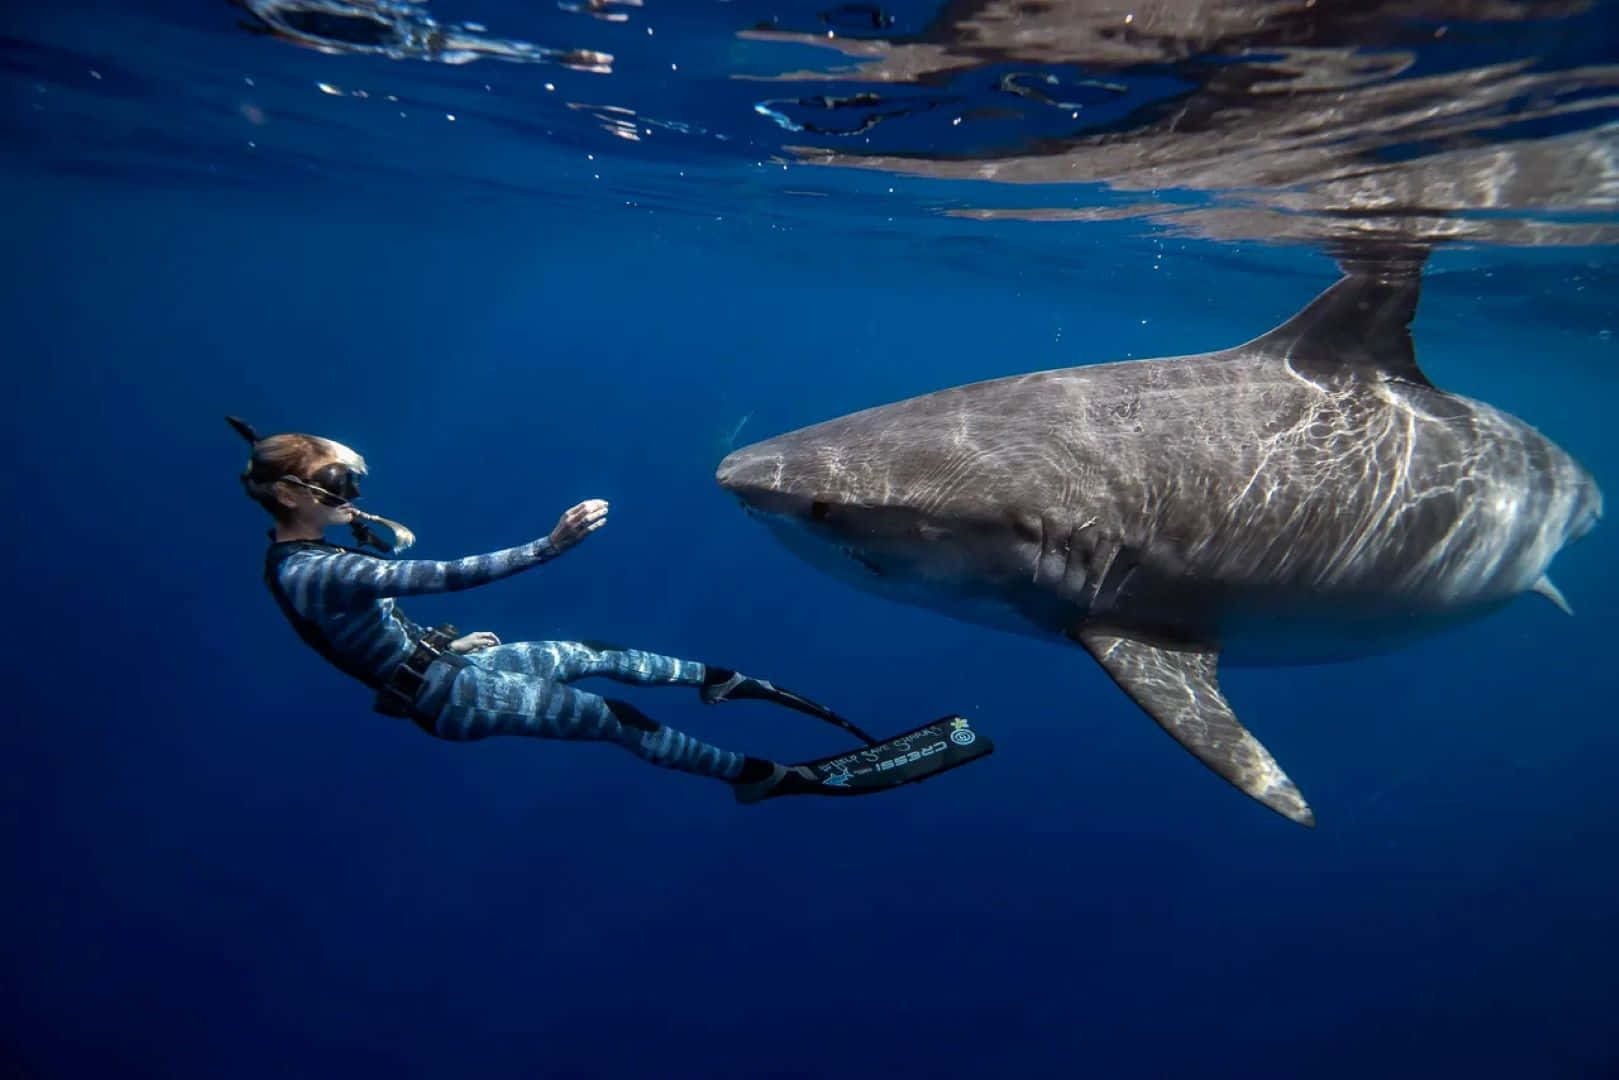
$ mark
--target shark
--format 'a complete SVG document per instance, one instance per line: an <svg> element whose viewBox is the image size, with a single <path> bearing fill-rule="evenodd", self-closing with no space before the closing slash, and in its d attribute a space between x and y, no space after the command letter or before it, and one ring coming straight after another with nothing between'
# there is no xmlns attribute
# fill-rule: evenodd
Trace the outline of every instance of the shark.
<svg viewBox="0 0 1619 1080"><path fill-rule="evenodd" d="M1220 665L1318 663L1373 655L1501 609L1520 595L1537 594L1572 613L1547 571L1554 557L1601 519L1603 496L1591 473L1538 430L1498 408L1436 387L1417 365L1410 328L1421 290L1421 269L1340 263L1340 277L1284 323L1240 345L1200 354L1105 362L987 379L860 410L734 449L716 467L715 480L788 549L815 567L862 589L981 625L1078 645L1161 728L1217 775L1288 820L1313 827L1316 817L1295 783L1238 717L1220 687Z"/></svg>

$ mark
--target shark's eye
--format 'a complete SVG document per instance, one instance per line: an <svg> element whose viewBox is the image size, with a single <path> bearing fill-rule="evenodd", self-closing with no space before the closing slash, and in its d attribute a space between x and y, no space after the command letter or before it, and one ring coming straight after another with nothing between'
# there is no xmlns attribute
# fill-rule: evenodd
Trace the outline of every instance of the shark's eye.
<svg viewBox="0 0 1619 1080"><path fill-rule="evenodd" d="M814 501L811 505L811 511L810 515L812 520L817 522L824 521L828 516L830 507L828 503L823 501Z"/></svg>

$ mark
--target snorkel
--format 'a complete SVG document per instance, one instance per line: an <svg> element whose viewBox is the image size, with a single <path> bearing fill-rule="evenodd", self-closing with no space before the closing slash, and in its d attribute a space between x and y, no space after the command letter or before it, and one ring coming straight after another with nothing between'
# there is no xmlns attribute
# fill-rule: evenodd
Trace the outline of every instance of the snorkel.
<svg viewBox="0 0 1619 1080"><path fill-rule="evenodd" d="M267 489L277 483L284 482L305 490L327 507L347 509L352 516L349 524L357 543L389 554L401 551L415 543L415 533L398 522L360 510L351 501L360 497L359 482L360 470L341 463L327 464L307 478L277 468L258 454L264 439L251 425L236 416L226 416L227 422L255 450L249 466L241 475L241 480L250 497L260 498L254 488ZM390 540L384 540L372 528L379 525L390 534Z"/></svg>

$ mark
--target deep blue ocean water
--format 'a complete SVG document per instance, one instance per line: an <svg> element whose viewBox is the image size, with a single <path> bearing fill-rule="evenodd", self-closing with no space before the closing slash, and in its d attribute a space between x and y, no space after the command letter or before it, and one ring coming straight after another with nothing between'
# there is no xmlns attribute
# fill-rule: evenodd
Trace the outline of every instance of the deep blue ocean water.
<svg viewBox="0 0 1619 1080"><path fill-rule="evenodd" d="M849 137L786 129L754 104L789 97L788 118L848 113L806 100L853 85L772 83L768 75L829 67L824 49L740 33L771 19L821 33L814 6L685 3L603 7L621 23L509 0L433 1L432 17L508 39L612 53L610 72L486 58L463 64L318 51L260 32L231 4L66 2L0 12L7 400L8 679L0 778L5 804L3 1070L26 1077L1226 1077L1601 1077L1619 1073L1619 910L1617 531L1602 524L1552 566L1575 618L1532 595L1493 617L1376 659L1224 673L1227 695L1311 800L1321 824L1304 831L1245 799L1168 740L1079 649L987 631L861 594L795 561L713 484L714 465L734 445L919 392L1019 371L1222 348L1271 328L1336 279L1334 260L1311 238L1186 229L1122 209L1155 199L1194 208L1229 205L1211 186L1039 185L799 162L790 149ZM235 479L246 455L224 414L349 442L371 463L365 505L415 528L421 558L454 557L533 539L581 498L610 499L610 524L561 560L485 589L410 602L412 616L520 638L604 638L729 665L799 688L886 732L960 711L996 738L994 756L928 783L860 800L785 799L742 808L716 783L654 769L609 746L499 739L455 745L369 711L368 694L300 645L260 581L266 522ZM1458 219L1525 224L1434 249L1413 334L1428 376L1534 423L1615 490L1619 270L1612 173ZM1058 120L987 98L1003 71L988 63L980 80L934 78L925 114L877 122L885 155L966 159L1060 137ZM1619 14L1609 5L1520 26L1462 22L1432 68L1528 59L1593 71L1563 102L1612 91ZM660 720L736 748L793 760L839 749L839 733L764 705L705 708L685 689L626 694ZM1131 85L1129 109L1067 68L1052 93L1089 104L1121 132L1197 72L1153 66L1095 76ZM1512 127L1513 146L1575 134L1597 159L1617 152L1610 104ZM1082 221L953 212L983 206L1098 210ZM975 144L942 118L963 113L1007 125ZM1590 235L1527 243L1534 225L1590 227ZM1415 137L1381 147L1394 162L1435 152ZM909 33L934 15L925 4L888 9ZM867 8L835 13L856 37ZM1499 115L1545 102L1525 89Z"/></svg>

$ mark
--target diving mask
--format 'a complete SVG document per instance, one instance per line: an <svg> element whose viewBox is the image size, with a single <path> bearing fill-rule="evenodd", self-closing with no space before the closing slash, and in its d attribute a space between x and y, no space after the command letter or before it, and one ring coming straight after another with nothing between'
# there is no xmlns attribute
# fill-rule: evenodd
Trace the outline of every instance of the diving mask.
<svg viewBox="0 0 1619 1080"><path fill-rule="evenodd" d="M351 467L338 463L331 463L318 470L308 480L288 474L281 479L311 492L318 501L330 507L340 507L348 505L361 495L359 487L359 473Z"/></svg>

